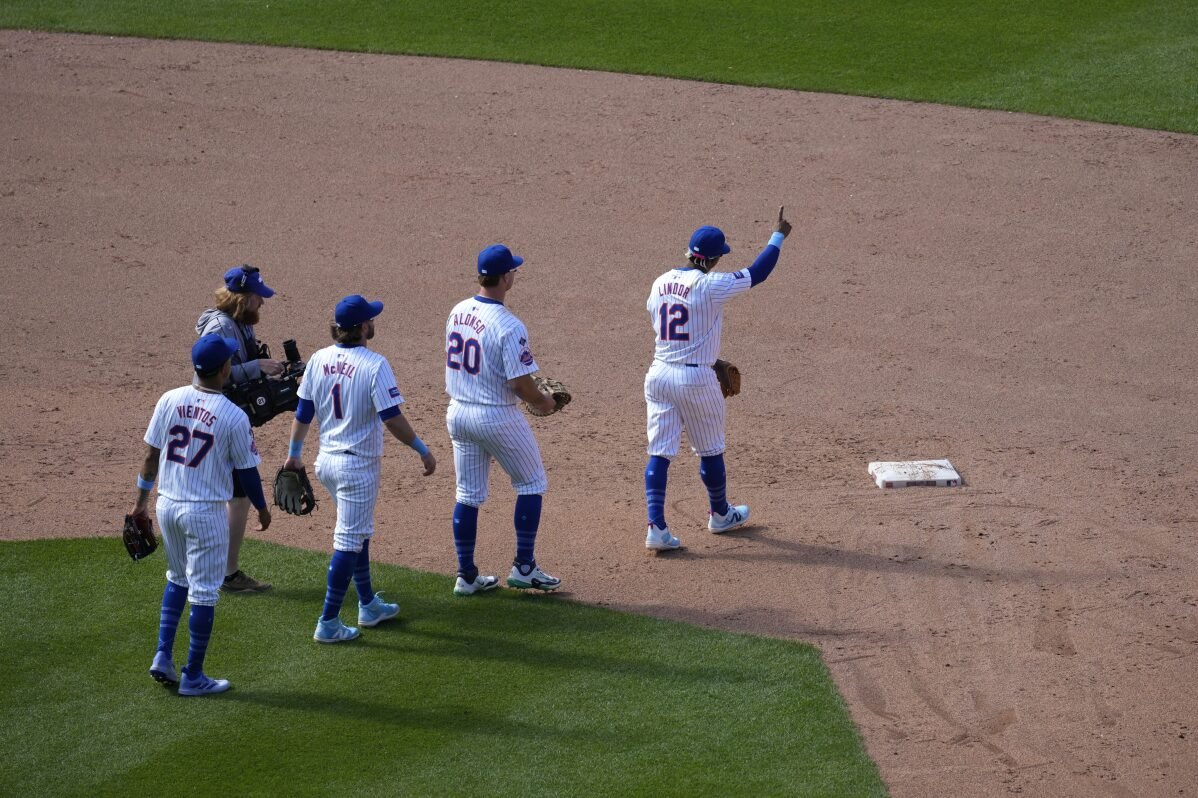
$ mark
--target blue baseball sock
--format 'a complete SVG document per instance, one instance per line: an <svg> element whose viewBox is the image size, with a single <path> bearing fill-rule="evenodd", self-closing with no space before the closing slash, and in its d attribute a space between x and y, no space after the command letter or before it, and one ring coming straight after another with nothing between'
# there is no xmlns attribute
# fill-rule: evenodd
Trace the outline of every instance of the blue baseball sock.
<svg viewBox="0 0 1198 798"><path fill-rule="evenodd" d="M358 553L334 550L328 570L326 595L321 620L329 620L338 616L358 557Z"/></svg>
<svg viewBox="0 0 1198 798"><path fill-rule="evenodd" d="M535 562L534 550L536 537L539 526L542 509L542 496L538 494L517 496L514 514L514 523L516 534L516 561L522 564L529 564Z"/></svg>
<svg viewBox="0 0 1198 798"><path fill-rule="evenodd" d="M648 521L662 529L666 528L666 522L664 512L666 490L670 460L661 456L650 456L645 471L645 490L648 509Z"/></svg>
<svg viewBox="0 0 1198 798"><path fill-rule="evenodd" d="M192 604L189 617L190 644L186 669L188 675L194 678L203 673L203 665L209 641L214 624L215 607L211 605L200 605Z"/></svg>
<svg viewBox="0 0 1198 798"><path fill-rule="evenodd" d="M160 616L160 621L158 645L157 651L172 655L177 629L181 619L182 610L186 603L188 593L188 589L167 581L163 595Z"/></svg>
<svg viewBox="0 0 1198 798"><path fill-rule="evenodd" d="M361 550L357 555L353 576L360 603L364 605L369 604L373 601L375 595L372 587L370 566L369 549L370 540L366 539Z"/></svg>
<svg viewBox="0 0 1198 798"><path fill-rule="evenodd" d="M474 553L477 531L478 508L459 502L455 506L453 514L453 536L459 567L459 573L465 581L472 582L478 577L478 570L474 561Z"/></svg>
<svg viewBox="0 0 1198 798"><path fill-rule="evenodd" d="M723 455L720 454L701 458L700 476L707 489L711 511L720 515L726 515L730 509L726 497L726 472Z"/></svg>

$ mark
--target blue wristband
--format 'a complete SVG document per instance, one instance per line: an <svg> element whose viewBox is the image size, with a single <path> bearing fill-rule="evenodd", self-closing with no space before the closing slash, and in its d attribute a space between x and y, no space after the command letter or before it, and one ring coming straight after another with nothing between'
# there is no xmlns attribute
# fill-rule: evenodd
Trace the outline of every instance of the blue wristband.
<svg viewBox="0 0 1198 798"><path fill-rule="evenodd" d="M427 456L429 452L428 448L421 439L417 435L409 445L413 449L422 457Z"/></svg>
<svg viewBox="0 0 1198 798"><path fill-rule="evenodd" d="M781 232L774 232L771 236L768 244L776 247L780 249L785 237Z"/></svg>
<svg viewBox="0 0 1198 798"><path fill-rule="evenodd" d="M289 444L288 454L289 458L299 458L302 454L304 442L301 440L297 441L291 441Z"/></svg>
<svg viewBox="0 0 1198 798"><path fill-rule="evenodd" d="M137 479L137 485L140 490L148 491L153 489L154 485L154 481L148 481L143 478L139 472Z"/></svg>

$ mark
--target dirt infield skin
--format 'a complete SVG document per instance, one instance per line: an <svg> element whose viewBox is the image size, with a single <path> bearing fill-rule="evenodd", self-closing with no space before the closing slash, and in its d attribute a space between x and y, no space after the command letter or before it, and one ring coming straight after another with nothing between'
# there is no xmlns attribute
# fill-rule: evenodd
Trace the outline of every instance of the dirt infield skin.
<svg viewBox="0 0 1198 798"><path fill-rule="evenodd" d="M441 460L436 475L420 478L418 457L397 444L387 450L375 553L387 561L451 574L452 461L444 426L442 330L448 308L473 291L473 258L482 245L503 240L528 260L509 303L527 322L539 364L576 391L567 412L535 423L550 476L538 557L582 601L723 628L804 640L818 645L893 795L1175 796L1198 792L1198 657L1198 415L1195 337L1198 138L1000 112L487 63L0 31L0 263L6 319L0 374L0 464L6 485L4 538L114 534L131 497L145 423L158 394L185 381L194 322L226 267L248 260L281 292L266 305L259 335L275 346L294 336L305 354L326 343L326 321L337 298L355 291L387 302L375 344L394 363L413 424ZM745 266L767 238L779 202L796 225L772 279L729 307L722 352L745 372L746 392L729 404L730 498L753 505L754 526L726 537L709 536L696 458L686 453L672 468L667 516L687 550L658 558L643 552L643 375L652 351L643 303L653 276L678 263L691 229L711 222L730 234L729 267ZM949 457L965 477L964 488L879 491L865 472L869 460ZM479 563L496 573L510 562L511 488L498 477L480 523ZM309 518L279 517L266 539L325 550L333 511L328 502ZM286 424L276 420L258 433L267 472L285 457Z"/></svg>

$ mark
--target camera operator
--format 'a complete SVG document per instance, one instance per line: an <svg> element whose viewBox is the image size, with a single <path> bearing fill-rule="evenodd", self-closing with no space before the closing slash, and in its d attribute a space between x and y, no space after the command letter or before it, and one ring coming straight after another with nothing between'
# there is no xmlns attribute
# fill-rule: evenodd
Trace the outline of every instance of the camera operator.
<svg viewBox="0 0 1198 798"><path fill-rule="evenodd" d="M258 268L246 264L228 270L224 275L224 284L215 293L215 307L204 310L195 326L199 336L215 333L238 342L240 348L232 355L232 367L229 384L238 384L264 376L282 376L285 364L266 355L255 338L253 325L259 321L262 305L276 293L264 283ZM221 590L233 593L268 591L273 585L253 578L239 568L239 554L245 533L251 503L234 473L233 496L228 505L229 547L225 578Z"/></svg>

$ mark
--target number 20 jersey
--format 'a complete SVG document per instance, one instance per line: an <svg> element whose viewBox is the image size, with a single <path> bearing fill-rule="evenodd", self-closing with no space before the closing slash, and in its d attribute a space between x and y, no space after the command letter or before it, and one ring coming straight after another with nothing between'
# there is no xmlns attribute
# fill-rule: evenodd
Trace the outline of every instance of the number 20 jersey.
<svg viewBox="0 0 1198 798"><path fill-rule="evenodd" d="M167 392L160 397L144 439L147 444L160 449L158 495L177 501L227 501L233 496L232 470L257 467L260 461L249 420L246 413L221 394L202 391L193 386L185 386Z"/></svg>
<svg viewBox="0 0 1198 798"><path fill-rule="evenodd" d="M520 400L508 384L509 380L539 371L529 347L527 330L522 322L500 302L476 295L457 304L450 313L446 325L446 357L445 378L447 395L459 402L492 405L514 405Z"/></svg>
<svg viewBox="0 0 1198 798"><path fill-rule="evenodd" d="M719 356L724 302L751 289L752 281L747 271L704 273L698 269L686 267L673 269L660 276L653 284L646 306L655 331L655 360L669 364L711 366Z"/></svg>

